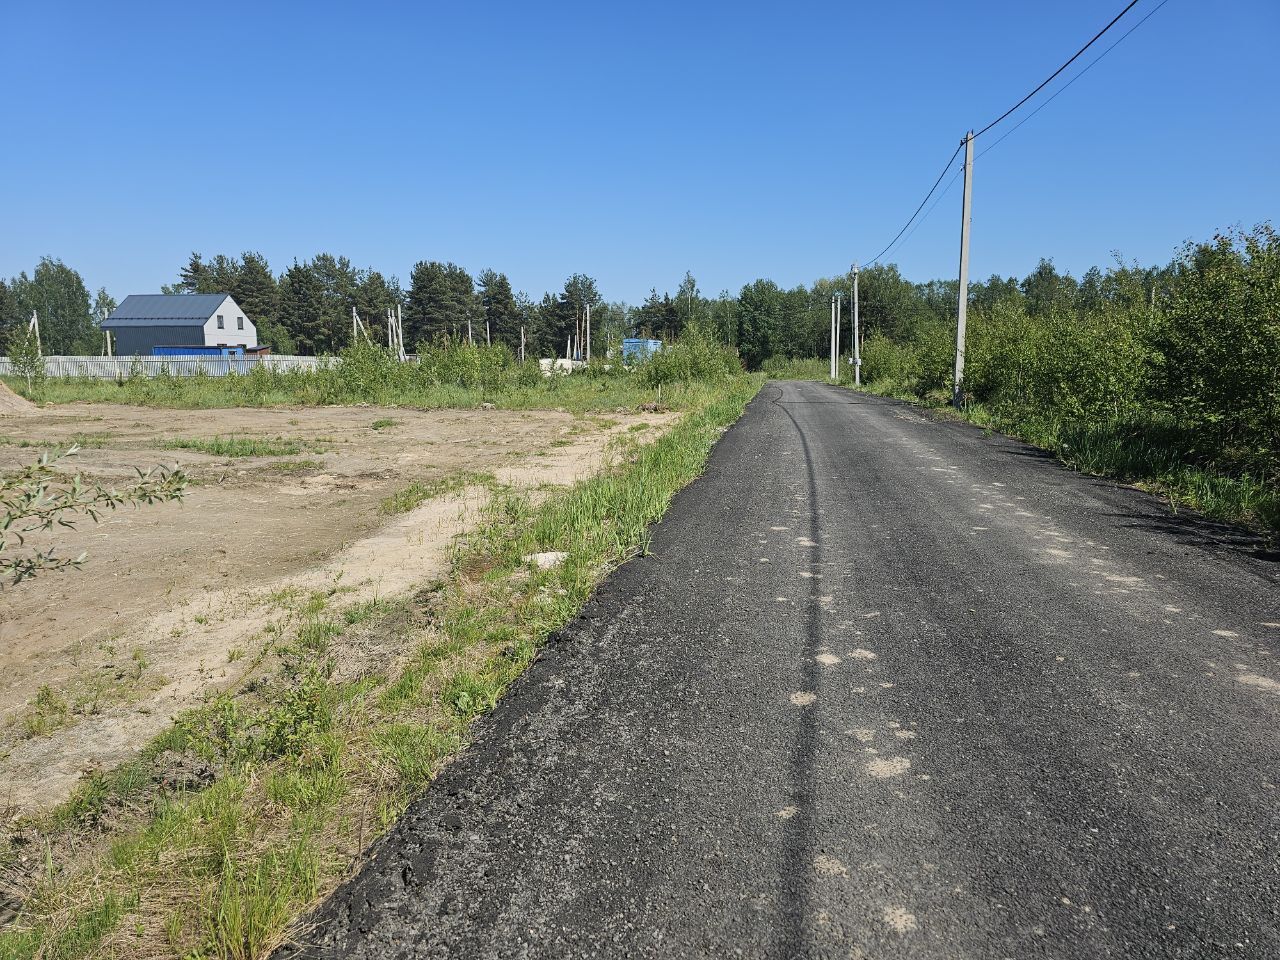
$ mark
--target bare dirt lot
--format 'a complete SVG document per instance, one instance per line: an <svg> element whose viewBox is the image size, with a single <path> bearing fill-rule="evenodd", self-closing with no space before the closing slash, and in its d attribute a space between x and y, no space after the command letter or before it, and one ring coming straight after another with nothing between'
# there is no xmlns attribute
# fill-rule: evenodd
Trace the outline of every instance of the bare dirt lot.
<svg viewBox="0 0 1280 960"><path fill-rule="evenodd" d="M28 812L63 800L86 773L126 760L181 711L244 677L255 637L270 627L273 596L337 586L348 605L404 593L445 571L451 539L468 526L487 493L466 479L486 473L505 483L529 487L568 484L597 470L607 460L610 439L623 434L658 435L673 415L621 413L581 418L563 412L433 411L360 407L188 410L72 405L0 419L0 470L31 462L45 448L80 443L83 449L64 466L97 481L120 484L156 464L181 466L192 479L184 502L121 510L58 536L64 555L89 554L84 568L0 587L0 806ZM173 442L218 437L270 440L299 448L291 455L233 457L165 446ZM414 484L443 485L457 477L457 489L403 512L389 513L383 502Z"/></svg>

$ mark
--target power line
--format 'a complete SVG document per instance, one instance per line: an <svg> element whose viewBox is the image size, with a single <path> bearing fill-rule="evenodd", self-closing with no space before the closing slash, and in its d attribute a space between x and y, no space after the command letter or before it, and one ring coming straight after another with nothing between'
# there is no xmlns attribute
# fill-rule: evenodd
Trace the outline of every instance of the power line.
<svg viewBox="0 0 1280 960"><path fill-rule="evenodd" d="M975 139L1001 122L1047 86L1114 26L1140 0L1132 0L1110 22L1044 81L996 119L971 136ZM1162 0L1157 5L1097 57L1035 109L983 151L980 157L991 150L1052 101L1095 65L1169 1ZM869 261L862 261L869 264L875 264L894 247L916 220L950 169L965 142L963 139L948 161L938 178L912 215L887 246ZM919 221L926 219L954 183L954 175L948 186ZM914 228L905 240L915 233Z"/></svg>
<svg viewBox="0 0 1280 960"><path fill-rule="evenodd" d="M975 138L988 131L1006 118L1039 92L1085 52L1091 46L1114 26L1139 0L1132 1L1086 44L1044 81L1010 108L975 134Z"/></svg>
<svg viewBox="0 0 1280 960"><path fill-rule="evenodd" d="M977 157L983 156L988 153L1072 85L1113 50L1168 2L1168 0L1163 0L1157 5L1097 57L1050 96L1034 110L982 151Z"/></svg>
<svg viewBox="0 0 1280 960"><path fill-rule="evenodd" d="M876 263L883 255L889 251L916 218L946 175L964 143L963 140L948 160L943 170L929 191L911 216L891 242L872 259L864 262L870 265Z"/></svg>
<svg viewBox="0 0 1280 960"><path fill-rule="evenodd" d="M901 241L904 246L925 221L926 221L933 211L948 194L963 172L963 163L951 177L946 186L913 227Z"/></svg>

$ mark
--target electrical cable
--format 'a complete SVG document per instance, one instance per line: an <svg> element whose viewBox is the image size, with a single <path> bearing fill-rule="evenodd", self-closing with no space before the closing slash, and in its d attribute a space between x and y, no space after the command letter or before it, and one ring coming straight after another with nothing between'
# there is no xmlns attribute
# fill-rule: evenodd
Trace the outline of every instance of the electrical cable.
<svg viewBox="0 0 1280 960"><path fill-rule="evenodd" d="M903 239L900 246L905 245L919 228L924 223L939 204L949 193L951 189L963 173L963 165L956 171L938 196Z"/></svg>
<svg viewBox="0 0 1280 960"><path fill-rule="evenodd" d="M974 140L988 131L1008 117L1048 85L1104 35L1127 13L1140 1L1132 0L1110 22L1044 81L1002 114L973 135ZM980 153L979 157L987 153L1034 116L1087 72L1169 1L1161 0L1158 4L1097 57L1035 109ZM904 243L914 234L915 229L907 233L950 169L965 143L963 139L948 161L942 172L913 214L886 247L871 260L862 262L873 265L894 248L901 238ZM916 224L916 230L950 189L961 170L956 172L947 186Z"/></svg>
<svg viewBox="0 0 1280 960"><path fill-rule="evenodd" d="M1056 70L1049 77L1002 114L973 135L975 139L980 136L1005 119L1044 88L1106 33L1133 7L1140 1L1132 0L1121 12L1069 59Z"/></svg>
<svg viewBox="0 0 1280 960"><path fill-rule="evenodd" d="M1092 61L1030 113L977 155L979 158L989 152L1050 103L1099 62L1166 4L1169 0L1162 0L1157 5L1097 57Z"/></svg>
<svg viewBox="0 0 1280 960"><path fill-rule="evenodd" d="M893 239L882 251L869 261L863 261L869 265L874 265L883 255L889 251L912 223L923 208L948 172L964 144L963 140L948 160L944 168L931 188L912 215Z"/></svg>

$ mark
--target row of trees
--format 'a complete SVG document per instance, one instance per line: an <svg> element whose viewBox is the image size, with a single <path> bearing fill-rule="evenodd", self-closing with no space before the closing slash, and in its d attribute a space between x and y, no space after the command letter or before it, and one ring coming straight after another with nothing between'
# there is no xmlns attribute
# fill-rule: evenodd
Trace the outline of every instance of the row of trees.
<svg viewBox="0 0 1280 960"><path fill-rule="evenodd" d="M377 341L385 337L384 319L388 310L401 309L407 345L489 339L518 351L522 328L529 355L559 354L588 307L592 308L595 336L616 339L625 330L626 307L604 303L594 280L583 274L572 275L558 294L549 293L536 303L523 293L515 293L506 274L488 268L475 277L452 262L421 261L412 268L409 289L403 290L398 279L370 268L357 269L348 258L325 253L294 263L275 279L264 256L250 251L239 257L218 255L206 262L200 254L193 254L175 284L163 289L172 293L230 292L257 326L260 339L280 353L333 353L350 343L354 308Z"/></svg>
<svg viewBox="0 0 1280 960"><path fill-rule="evenodd" d="M848 315L851 277L840 275L787 289L766 278L747 283L735 296L724 290L715 299L704 296L688 272L674 293L652 291L639 306L605 302L594 279L581 273L570 276L561 290L535 300L513 288L506 274L488 268L475 277L453 262L423 261L413 266L406 291L397 278L328 253L293 263L277 276L261 253L247 252L239 256L192 254L175 283L162 289L171 293L231 293L257 326L260 339L279 353L332 354L351 343L351 309L355 308L377 342L385 339L383 319L389 309L402 309L406 344L485 339L519 350L522 330L530 356L562 355L589 307L596 353L631 334L671 341L692 327L713 341L735 348L748 367L758 367L769 357L802 358L826 356L831 295L842 293ZM1174 265L1153 269L1121 265L1106 272L1094 267L1078 281L1045 260L1024 279L996 276L970 286L973 311L989 314L997 304L1017 303L1031 317L1068 314L1083 319L1132 296L1150 297L1169 287ZM80 275L59 261L46 258L33 271L0 284L0 341L7 349L34 309L40 311L45 353L98 353L102 347L97 321L116 304L103 289L92 300ZM956 281L910 282L890 263L863 269L858 282L863 334L902 343L925 342L931 333L955 323Z"/></svg>

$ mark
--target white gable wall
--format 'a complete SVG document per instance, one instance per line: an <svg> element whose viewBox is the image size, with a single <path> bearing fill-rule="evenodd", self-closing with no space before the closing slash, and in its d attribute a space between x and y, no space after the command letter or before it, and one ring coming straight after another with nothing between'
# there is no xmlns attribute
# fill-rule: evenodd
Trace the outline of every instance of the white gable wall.
<svg viewBox="0 0 1280 960"><path fill-rule="evenodd" d="M254 347L258 346L256 330L252 322L229 295L204 324L204 345L209 346L221 345ZM217 318L220 314L224 319L224 328L220 330L217 326ZM238 322L243 318L244 330L238 329Z"/></svg>

